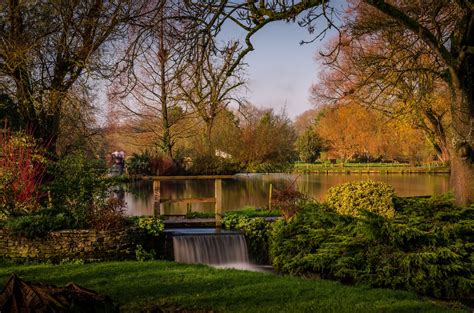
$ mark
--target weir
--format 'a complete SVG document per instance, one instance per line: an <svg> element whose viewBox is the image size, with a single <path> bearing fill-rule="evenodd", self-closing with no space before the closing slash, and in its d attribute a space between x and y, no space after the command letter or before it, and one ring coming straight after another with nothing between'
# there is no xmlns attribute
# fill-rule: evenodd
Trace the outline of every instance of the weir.
<svg viewBox="0 0 474 313"><path fill-rule="evenodd" d="M197 263L206 264L218 267L225 267L243 269L251 269L254 267L250 262L245 238L242 234L238 232L207 228L197 228L189 229L170 229L166 231L172 237L174 260L183 263Z"/></svg>

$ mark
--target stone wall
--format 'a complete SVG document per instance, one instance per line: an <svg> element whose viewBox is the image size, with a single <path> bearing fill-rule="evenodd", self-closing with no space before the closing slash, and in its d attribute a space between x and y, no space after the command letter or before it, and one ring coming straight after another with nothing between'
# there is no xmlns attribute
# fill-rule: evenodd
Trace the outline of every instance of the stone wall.
<svg viewBox="0 0 474 313"><path fill-rule="evenodd" d="M59 262L66 259L73 260L110 260L134 258L136 245L142 243L145 237L144 231L132 227L120 230L99 231L95 230L64 230L51 232L47 237L39 239L32 239L14 236L6 229L0 229L0 258L35 260L49 260L55 262Z"/></svg>

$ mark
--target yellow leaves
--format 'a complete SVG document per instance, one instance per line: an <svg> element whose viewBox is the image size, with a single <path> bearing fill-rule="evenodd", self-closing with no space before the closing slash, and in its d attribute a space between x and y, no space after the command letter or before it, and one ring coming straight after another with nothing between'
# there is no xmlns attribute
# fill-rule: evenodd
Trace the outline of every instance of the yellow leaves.
<svg viewBox="0 0 474 313"><path fill-rule="evenodd" d="M338 213L344 215L358 216L361 211L367 211L378 214L387 218L393 218L395 215L393 200L395 193L394 188L384 183L367 180L369 181L356 182L352 182L332 187L328 191L326 200L328 205Z"/></svg>

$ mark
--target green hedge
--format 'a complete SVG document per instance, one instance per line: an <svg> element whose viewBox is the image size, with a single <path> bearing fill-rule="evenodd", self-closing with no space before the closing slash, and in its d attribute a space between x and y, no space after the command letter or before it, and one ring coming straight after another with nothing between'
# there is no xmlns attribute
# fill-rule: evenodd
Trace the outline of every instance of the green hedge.
<svg viewBox="0 0 474 313"><path fill-rule="evenodd" d="M60 213L55 214L52 210L45 210L39 214L20 216L19 217L6 220L1 227L8 227L14 235L20 236L24 236L28 238L33 238L44 237L51 231L59 230L69 228L72 223L71 218L67 215Z"/></svg>
<svg viewBox="0 0 474 313"><path fill-rule="evenodd" d="M390 218L394 217L395 213L393 201L395 194L394 189L390 186L382 182L369 181L351 182L332 187L328 190L326 200L328 205L340 214L355 216L359 215L361 211L367 211L379 214L386 217Z"/></svg>
<svg viewBox="0 0 474 313"><path fill-rule="evenodd" d="M316 275L323 278L334 279L349 283L361 283L379 287L410 290L421 294L444 298L471 298L474 285L473 273L474 229L474 207L458 208L445 199L396 199L395 206L397 213L393 219L387 219L379 215L365 211L358 217L339 214L324 204L314 204L304 207L301 212L287 222L279 221L274 225L271 236L270 253L275 269L280 272L293 274Z"/></svg>

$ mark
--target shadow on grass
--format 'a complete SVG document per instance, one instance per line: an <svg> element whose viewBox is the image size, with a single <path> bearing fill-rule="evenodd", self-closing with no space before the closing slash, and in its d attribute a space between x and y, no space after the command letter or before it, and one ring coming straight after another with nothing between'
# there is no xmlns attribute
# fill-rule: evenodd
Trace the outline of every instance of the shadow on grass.
<svg viewBox="0 0 474 313"><path fill-rule="evenodd" d="M42 281L59 285L72 281L80 285L110 296L122 305L122 311L134 312L155 306L174 306L191 309L210 309L221 312L408 312L464 312L460 309L434 303L428 299L422 299L410 292L376 289L363 286L351 287L336 282L321 280L314 280L263 273L246 272L235 270L220 270L201 265L187 265L161 261L152 262L111 262L80 265L22 265L12 266L8 265L0 267L0 281L3 285L10 272L15 272L21 277L28 280Z"/></svg>

